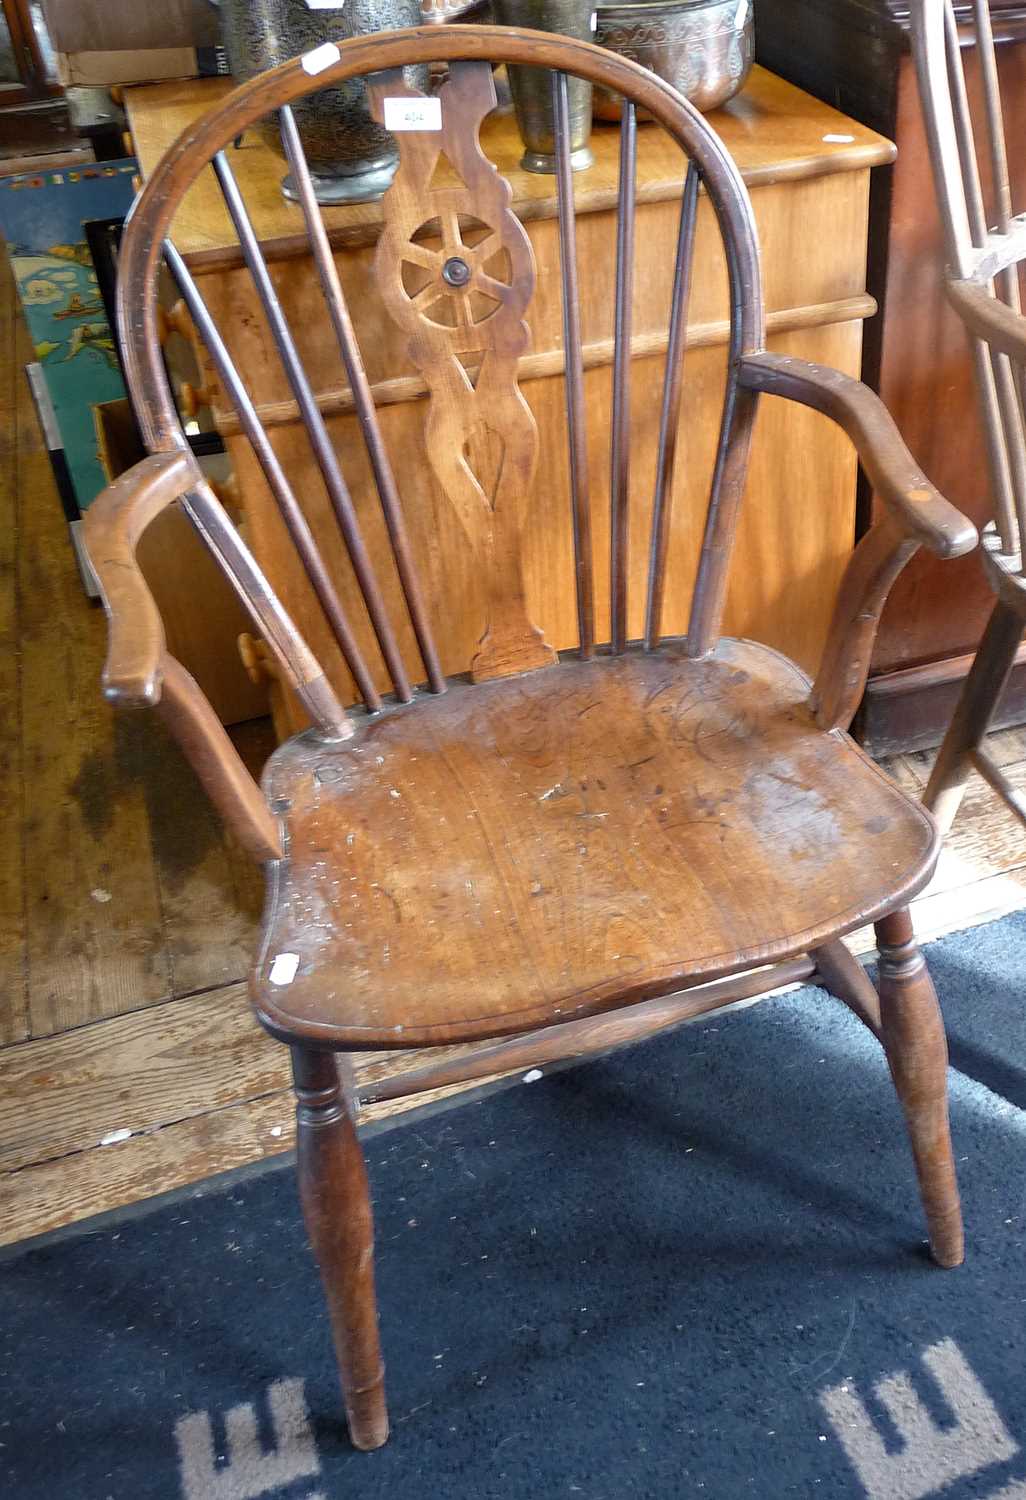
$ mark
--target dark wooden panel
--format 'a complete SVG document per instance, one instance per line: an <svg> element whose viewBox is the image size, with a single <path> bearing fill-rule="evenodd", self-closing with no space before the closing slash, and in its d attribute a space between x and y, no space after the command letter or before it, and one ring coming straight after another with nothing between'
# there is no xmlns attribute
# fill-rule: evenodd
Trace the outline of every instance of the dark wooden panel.
<svg viewBox="0 0 1026 1500"><path fill-rule="evenodd" d="M969 654L877 676L868 685L858 722L858 737L866 750L875 757L937 748L952 718L964 678L973 657ZM1026 647L1022 648L991 725L996 731L1026 722Z"/></svg>

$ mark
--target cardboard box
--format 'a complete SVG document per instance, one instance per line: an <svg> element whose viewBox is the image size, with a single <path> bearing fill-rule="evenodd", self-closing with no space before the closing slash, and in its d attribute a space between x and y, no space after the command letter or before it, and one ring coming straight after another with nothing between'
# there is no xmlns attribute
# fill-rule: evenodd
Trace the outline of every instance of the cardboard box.
<svg viewBox="0 0 1026 1500"><path fill-rule="evenodd" d="M228 74L230 70L223 49L218 47L209 49L175 48L148 49L136 52L120 51L57 53L58 76L63 86L106 87Z"/></svg>
<svg viewBox="0 0 1026 1500"><path fill-rule="evenodd" d="M67 86L106 86L221 74L229 71L221 40L219 8L209 0L43 0L44 15L56 51L60 80Z"/></svg>

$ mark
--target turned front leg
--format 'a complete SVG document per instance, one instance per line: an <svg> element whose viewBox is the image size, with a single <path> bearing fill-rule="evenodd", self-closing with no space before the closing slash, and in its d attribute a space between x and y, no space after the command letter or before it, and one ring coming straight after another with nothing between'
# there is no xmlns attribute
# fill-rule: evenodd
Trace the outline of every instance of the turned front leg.
<svg viewBox="0 0 1026 1500"><path fill-rule="evenodd" d="M296 1046L291 1049L297 1108L297 1161L300 1197L307 1229L320 1268L330 1316L351 1440L358 1449L374 1449L386 1442L388 1432L374 1282L372 1213L365 1164L356 1131L350 1090L343 1087L335 1054Z"/></svg>
<svg viewBox="0 0 1026 1500"><path fill-rule="evenodd" d="M880 953L879 978L881 1034L894 1084L906 1116L934 1260L948 1268L960 1264L965 1256L961 1212L950 1137L947 1095L947 1043L937 997L923 957L916 943L908 910L902 910L874 924Z"/></svg>

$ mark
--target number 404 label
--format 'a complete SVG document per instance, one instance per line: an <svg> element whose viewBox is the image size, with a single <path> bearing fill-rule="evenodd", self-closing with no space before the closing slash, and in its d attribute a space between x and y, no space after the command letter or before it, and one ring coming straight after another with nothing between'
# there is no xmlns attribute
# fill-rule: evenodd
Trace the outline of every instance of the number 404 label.
<svg viewBox="0 0 1026 1500"><path fill-rule="evenodd" d="M392 97L384 99L384 126L391 131L440 131L442 127L440 97L417 98L401 97Z"/></svg>

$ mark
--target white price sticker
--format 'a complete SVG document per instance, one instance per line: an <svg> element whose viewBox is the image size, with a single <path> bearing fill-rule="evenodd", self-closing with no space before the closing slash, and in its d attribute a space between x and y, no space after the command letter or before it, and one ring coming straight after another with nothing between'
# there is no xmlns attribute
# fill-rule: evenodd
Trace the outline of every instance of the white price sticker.
<svg viewBox="0 0 1026 1500"><path fill-rule="evenodd" d="M384 100L384 127L392 132L407 131L440 131L442 127L440 97L411 98L407 97L391 97Z"/></svg>
<svg viewBox="0 0 1026 1500"><path fill-rule="evenodd" d="M311 10L343 10L344 0L305 0L307 8Z"/></svg>
<svg viewBox="0 0 1026 1500"><path fill-rule="evenodd" d="M295 978L300 962L299 955L292 953L278 953L274 959L270 969L269 978L272 984L283 986L291 984Z"/></svg>
<svg viewBox="0 0 1026 1500"><path fill-rule="evenodd" d="M339 49L334 43L327 42L303 55L300 60L302 68L311 76L316 76L339 61L341 56Z"/></svg>
<svg viewBox="0 0 1026 1500"><path fill-rule="evenodd" d="M592 11L590 19L590 29L592 33L595 33L597 29L597 11Z"/></svg>

